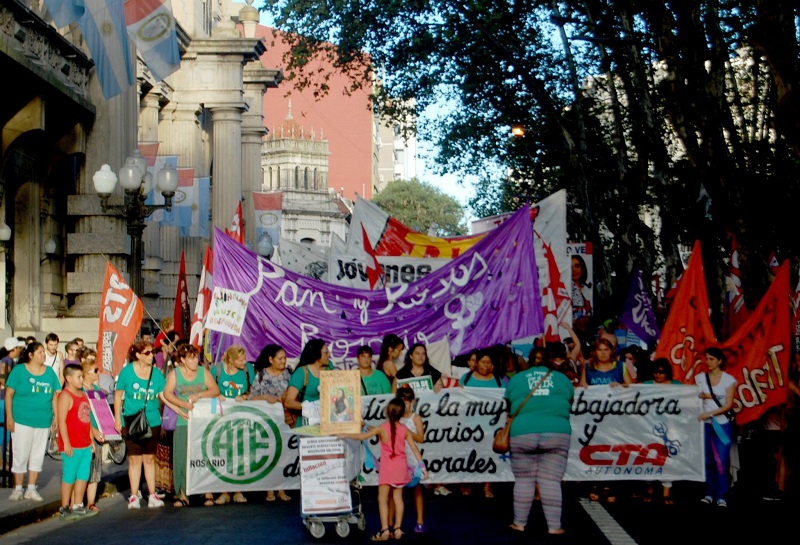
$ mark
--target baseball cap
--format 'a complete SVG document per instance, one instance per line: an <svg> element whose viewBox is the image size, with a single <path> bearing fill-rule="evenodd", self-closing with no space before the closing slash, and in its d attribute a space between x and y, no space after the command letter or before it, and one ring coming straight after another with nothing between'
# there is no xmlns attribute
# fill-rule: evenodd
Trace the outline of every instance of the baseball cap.
<svg viewBox="0 0 800 545"><path fill-rule="evenodd" d="M4 342L4 348L9 352L14 349L18 347L25 347L25 342L21 341L15 337L8 337Z"/></svg>

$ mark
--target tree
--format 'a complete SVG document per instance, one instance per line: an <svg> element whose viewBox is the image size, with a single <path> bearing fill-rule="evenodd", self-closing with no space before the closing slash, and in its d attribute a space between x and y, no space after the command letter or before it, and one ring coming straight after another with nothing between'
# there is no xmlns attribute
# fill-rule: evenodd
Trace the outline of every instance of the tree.
<svg viewBox="0 0 800 545"><path fill-rule="evenodd" d="M767 287L766 259L772 249L785 256L800 254L800 239L773 218L792 217L800 199L800 66L796 2L788 0L718 0L646 2L627 0L358 0L270 0L278 27L293 34L294 46L287 65L296 82L307 85L318 76L316 58L323 56L353 78L354 88L380 82L374 93L379 113L399 121L444 98L453 108L419 129L421 137L435 143L439 171L478 176L481 181L473 207L480 215L509 210L565 187L571 197L568 222L571 239L595 242L595 277L603 290L596 306L600 313L617 313L627 288L627 273L636 261L646 276L658 268L680 271L680 248L702 238L712 304L722 305L721 263L728 231L738 235L742 272L754 290L748 299L752 306ZM661 218L658 232L646 220L648 214ZM524 136L511 137L511 125L523 127Z"/></svg>
<svg viewBox="0 0 800 545"><path fill-rule="evenodd" d="M465 223L465 215L462 207L455 199L428 183L413 178L407 181L398 180L390 182L382 192L374 196L372 201L403 223L415 230L424 233L429 233L430 228L435 236L450 237L463 235L468 232Z"/></svg>

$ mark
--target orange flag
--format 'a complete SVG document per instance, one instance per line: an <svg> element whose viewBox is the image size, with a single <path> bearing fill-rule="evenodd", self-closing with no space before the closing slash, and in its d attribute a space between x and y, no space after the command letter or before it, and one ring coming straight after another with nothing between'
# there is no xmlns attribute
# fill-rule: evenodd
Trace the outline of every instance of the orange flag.
<svg viewBox="0 0 800 545"><path fill-rule="evenodd" d="M790 288L788 259L778 269L769 289L745 323L721 346L726 358L725 371L736 378L737 386L734 407L740 425L757 419L769 408L786 402L788 394L788 374L791 345L789 300Z"/></svg>
<svg viewBox="0 0 800 545"><path fill-rule="evenodd" d="M143 305L133 291L125 282L121 274L108 262L107 264L101 302L97 353L99 366L103 372L117 376L126 362L128 350L136 339L143 317Z"/></svg>
<svg viewBox="0 0 800 545"><path fill-rule="evenodd" d="M703 371L703 349L716 344L716 338L709 317L709 305L703 267L700 241L696 241L686 269L682 274L655 352L655 358L666 357L673 365L674 379L693 384L695 374Z"/></svg>

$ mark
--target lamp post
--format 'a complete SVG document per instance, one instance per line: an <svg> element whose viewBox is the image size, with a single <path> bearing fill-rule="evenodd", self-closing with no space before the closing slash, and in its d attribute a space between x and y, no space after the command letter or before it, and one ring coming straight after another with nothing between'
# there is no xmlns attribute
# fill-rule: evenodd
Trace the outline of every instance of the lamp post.
<svg viewBox="0 0 800 545"><path fill-rule="evenodd" d="M127 158L124 166L119 170L119 178L106 163L93 176L94 187L100 198L103 211L125 219L127 232L131 239L131 250L129 261L130 287L141 300L143 289L142 273L143 243L142 237L145 226L144 220L157 210L162 209L171 210L172 203L178 184L178 173L174 167L167 164L157 174L158 188L165 200L165 204L151 205L144 204L152 184L151 176L147 171L147 162L138 149ZM109 205L108 200L115 188L118 179L124 191L124 205Z"/></svg>

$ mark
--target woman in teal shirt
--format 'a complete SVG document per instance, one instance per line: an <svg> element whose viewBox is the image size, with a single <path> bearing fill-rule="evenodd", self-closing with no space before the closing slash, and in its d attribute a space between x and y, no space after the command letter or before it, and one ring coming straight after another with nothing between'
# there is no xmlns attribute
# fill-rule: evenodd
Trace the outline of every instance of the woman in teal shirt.
<svg viewBox="0 0 800 545"><path fill-rule="evenodd" d="M127 355L131 362L122 369L117 379L114 408L115 414L115 427L126 439L126 446L128 458L128 470L131 494L128 501L128 509L140 509L139 487L143 469L149 493L148 508L163 507L163 502L155 493L155 456L161 429L161 412L159 396L164 390L165 378L160 370L153 365L154 357L153 348L150 342L139 341L131 346ZM149 425L152 430L152 436L148 439L134 441L127 437L128 420L143 408ZM123 427L123 417L126 421Z"/></svg>
<svg viewBox="0 0 800 545"><path fill-rule="evenodd" d="M297 368L291 376L284 403L286 409L302 413L302 401L312 402L320 400L320 374L322 370L334 370L329 361L329 350L324 340L317 338L308 341L301 354ZM297 425L302 425L302 419L298 419Z"/></svg>
<svg viewBox="0 0 800 545"><path fill-rule="evenodd" d="M563 374L553 371L545 364L535 365L535 348L529 356L530 369L515 374L509 382L505 394L512 415L524 403L511 425L510 436L511 466L515 478L514 493L514 518L511 529L522 532L525 528L537 485L540 492L542 507L548 527L548 533L556 535L565 533L561 525L562 499L561 481L566 469L571 434L570 413L574 391L571 381Z"/></svg>
<svg viewBox="0 0 800 545"><path fill-rule="evenodd" d="M42 468L48 437L55 411L55 400L61 388L59 379L52 368L45 366L45 349L40 342L31 342L25 349L18 364L13 367L7 379L5 393L6 427L12 436L13 460L12 470L15 488L9 498L12 502L24 499L43 501L36 488L36 483ZM23 482L26 469L28 473L28 489L23 493Z"/></svg>

